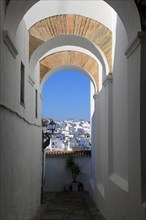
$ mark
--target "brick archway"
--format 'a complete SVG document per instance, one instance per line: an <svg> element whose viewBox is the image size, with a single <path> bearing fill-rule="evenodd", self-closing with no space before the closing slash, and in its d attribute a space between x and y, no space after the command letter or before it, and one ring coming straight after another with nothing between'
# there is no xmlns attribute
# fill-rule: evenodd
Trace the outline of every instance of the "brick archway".
<svg viewBox="0 0 146 220"><path fill-rule="evenodd" d="M81 36L87 39L92 42L100 48L104 53L107 59L110 71L111 73L112 71L112 34L111 30L110 30L102 24L92 19L83 16L77 15L58 15L56 16L50 17L42 20L33 25L29 30L29 54L31 58L31 56L37 47L38 47L43 43L54 37L58 36L67 35L76 35Z"/></svg>
<svg viewBox="0 0 146 220"><path fill-rule="evenodd" d="M89 72L91 76L94 80L95 81L97 90L99 89L99 72L98 63L91 57L83 53L76 51L61 51L47 56L40 60L40 82L42 81L47 72L57 67L64 65L74 65L82 67L85 71Z"/></svg>

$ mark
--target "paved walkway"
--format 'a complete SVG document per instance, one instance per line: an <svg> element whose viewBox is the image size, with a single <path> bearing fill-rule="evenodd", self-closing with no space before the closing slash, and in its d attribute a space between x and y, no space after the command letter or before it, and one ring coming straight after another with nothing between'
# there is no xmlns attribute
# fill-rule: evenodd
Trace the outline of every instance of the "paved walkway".
<svg viewBox="0 0 146 220"><path fill-rule="evenodd" d="M55 193L47 193L45 196L43 204L40 207L36 215L32 220L105 220L102 216L98 209L96 207L94 203L91 199L88 192L59 192Z"/></svg>

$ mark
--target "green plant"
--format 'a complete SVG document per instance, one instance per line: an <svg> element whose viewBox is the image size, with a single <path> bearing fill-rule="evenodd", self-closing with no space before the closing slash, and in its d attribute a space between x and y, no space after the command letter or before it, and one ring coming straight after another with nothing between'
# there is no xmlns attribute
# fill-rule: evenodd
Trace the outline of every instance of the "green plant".
<svg viewBox="0 0 146 220"><path fill-rule="evenodd" d="M73 181L74 182L78 182L76 180L77 176L81 173L81 169L79 165L80 164L75 163L74 158L71 156L67 158L66 161L66 167L71 170Z"/></svg>

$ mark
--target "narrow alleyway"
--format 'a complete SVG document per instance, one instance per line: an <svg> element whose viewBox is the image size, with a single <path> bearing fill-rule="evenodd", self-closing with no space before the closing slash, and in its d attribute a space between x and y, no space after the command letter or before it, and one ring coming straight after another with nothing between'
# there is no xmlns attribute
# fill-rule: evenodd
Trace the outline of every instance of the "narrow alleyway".
<svg viewBox="0 0 146 220"><path fill-rule="evenodd" d="M52 193L47 193L44 198L43 203L38 211L36 215L32 220L82 220L104 220L104 219L98 209L97 209L88 192L60 192L54 193L56 192Z"/></svg>

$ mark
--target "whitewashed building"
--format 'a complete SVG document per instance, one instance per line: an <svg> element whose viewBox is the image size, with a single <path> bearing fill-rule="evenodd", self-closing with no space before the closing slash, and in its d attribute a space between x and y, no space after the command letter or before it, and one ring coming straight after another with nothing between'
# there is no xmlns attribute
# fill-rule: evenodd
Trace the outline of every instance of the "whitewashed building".
<svg viewBox="0 0 146 220"><path fill-rule="evenodd" d="M52 151L64 151L65 150L65 146L62 140L61 140L57 138L51 138L50 141L50 145L46 148Z"/></svg>

